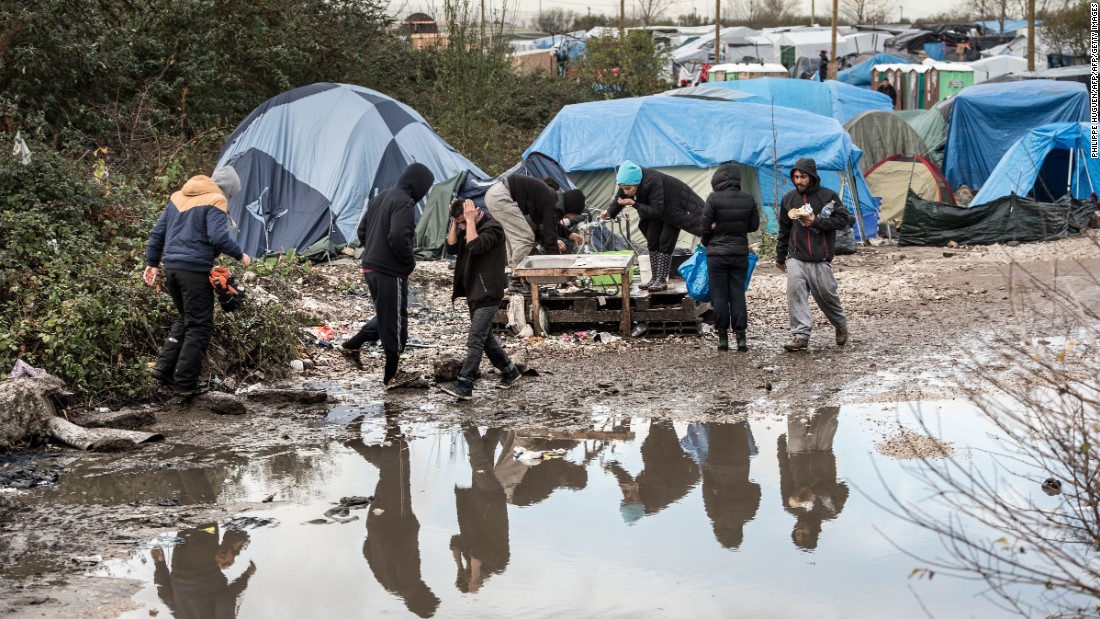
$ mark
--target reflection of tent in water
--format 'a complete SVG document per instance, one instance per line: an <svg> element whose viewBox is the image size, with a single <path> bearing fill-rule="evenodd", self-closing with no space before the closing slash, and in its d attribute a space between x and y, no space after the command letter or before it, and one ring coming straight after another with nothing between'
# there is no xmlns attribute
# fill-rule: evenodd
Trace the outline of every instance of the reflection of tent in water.
<svg viewBox="0 0 1100 619"><path fill-rule="evenodd" d="M910 190L923 199L955 204L954 196L939 170L928 160L919 156L894 155L884 159L873 166L866 174L866 180L873 196L881 198L880 213L880 221L900 221Z"/></svg>
<svg viewBox="0 0 1100 619"><path fill-rule="evenodd" d="M232 133L219 158L218 165L234 165L242 181L242 191L230 201L230 213L240 228L237 239L247 253L280 252L292 249L301 250L326 237L337 245L353 240L367 200L392 186L409 163L418 162L426 165L440 182L466 169L485 176L477 167L439 137L415 110L374 90L347 84L319 83L288 91L261 104Z"/></svg>
<svg viewBox="0 0 1100 619"><path fill-rule="evenodd" d="M776 231L774 210L779 198L792 187L789 178L790 167L801 157L815 158L823 185L837 192L852 213L862 213L862 225L870 236L877 231L877 210L858 167L859 151L852 146L851 139L835 120L800 110L748 103L734 103L668 96L655 96L565 105L525 154L537 151L557 160L588 198L588 202L602 208L609 206L616 187L615 170L624 159L671 175L687 183L699 196L706 197L711 191L710 181L716 166L728 162L739 162L742 172L742 189L756 198L772 232ZM686 247L694 241L690 235L682 234L678 244ZM630 207L623 211L635 222L638 214ZM636 227L632 226L631 239L642 244Z"/></svg>

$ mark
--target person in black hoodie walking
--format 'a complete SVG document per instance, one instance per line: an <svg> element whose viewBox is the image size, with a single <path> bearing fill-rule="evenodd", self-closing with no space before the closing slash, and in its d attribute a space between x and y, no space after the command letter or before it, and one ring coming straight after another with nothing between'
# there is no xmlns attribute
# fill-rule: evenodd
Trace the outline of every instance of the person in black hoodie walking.
<svg viewBox="0 0 1100 619"><path fill-rule="evenodd" d="M493 334L491 322L503 299L506 282L505 267L506 242L503 226L477 208L472 200L455 200L450 207L451 220L445 245L449 254L457 256L453 280L452 302L459 297L466 297L471 323L466 345L467 354L456 383L440 389L461 400L471 400L473 385L484 353L502 374L498 388L509 388L519 379L521 374Z"/></svg>
<svg viewBox="0 0 1100 619"><path fill-rule="evenodd" d="M407 342L408 313L407 309L408 277L415 268L414 248L415 206L428 192L434 181L433 173L423 164L413 163L404 170L395 186L382 192L370 201L357 229L357 236L363 247L362 268L375 311L375 316L363 326L357 334L342 344L341 352L360 367L359 350L364 343L381 341L385 356L383 383L389 389L407 386L419 377L408 373L398 374L399 358Z"/></svg>
<svg viewBox="0 0 1100 619"><path fill-rule="evenodd" d="M821 186L814 159L804 158L797 161L791 172L791 179L796 188L782 198L776 254L776 265L787 274L787 298L792 339L784 348L789 351L807 350L812 324L812 318L808 298L811 294L835 329L835 341L838 346L844 346L848 339L847 316L837 292L837 283L831 267L834 254L836 231L851 226L854 221L844 204L835 192Z"/></svg>
<svg viewBox="0 0 1100 619"><path fill-rule="evenodd" d="M611 205L599 215L604 220L616 217L626 206L633 206L640 216L639 228L645 237L650 262L651 280L638 287L651 292L667 291L672 255L681 229L701 237L700 220L704 201L684 182L656 170L641 168L629 161L624 161L620 166L616 176L618 189Z"/></svg>
<svg viewBox="0 0 1100 619"><path fill-rule="evenodd" d="M749 266L749 250L747 233L757 231L759 227L759 213L753 197L741 190L741 174L738 164L728 163L719 167L711 179L713 192L708 196L703 209L701 226L703 231L701 242L707 249L707 262L711 291L715 327L719 337L718 350L729 350L728 334L731 324L736 336L737 350L743 352L748 350L746 341L747 311L744 288Z"/></svg>

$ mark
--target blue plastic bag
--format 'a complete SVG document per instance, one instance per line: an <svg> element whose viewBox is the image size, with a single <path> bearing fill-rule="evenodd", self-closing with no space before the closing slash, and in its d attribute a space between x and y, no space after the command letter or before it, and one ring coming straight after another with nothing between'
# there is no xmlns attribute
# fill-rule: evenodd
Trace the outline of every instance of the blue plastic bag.
<svg viewBox="0 0 1100 619"><path fill-rule="evenodd" d="M699 246L693 254L679 266L678 271L685 280L688 293L694 300L708 303L711 299L710 283L705 250L704 246Z"/></svg>
<svg viewBox="0 0 1100 619"><path fill-rule="evenodd" d="M750 283L752 274L758 260L758 255L751 251L748 255L748 262L749 262L745 280L744 290L747 291Z"/></svg>

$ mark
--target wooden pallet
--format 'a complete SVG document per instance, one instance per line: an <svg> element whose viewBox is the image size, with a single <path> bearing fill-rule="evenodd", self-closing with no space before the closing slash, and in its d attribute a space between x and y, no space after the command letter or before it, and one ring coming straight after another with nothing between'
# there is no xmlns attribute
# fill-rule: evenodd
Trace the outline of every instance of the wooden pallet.
<svg viewBox="0 0 1100 619"><path fill-rule="evenodd" d="M706 313L710 310L710 304L697 302L682 292L647 294L630 298L630 316L633 321L647 324L649 334L670 333L697 333ZM539 296L540 309L545 315L551 330L568 325L589 325L602 323L618 326L621 317L622 297L584 294L564 295L551 295L544 289ZM507 324L507 314L502 309L494 319L494 323L500 325ZM528 305L528 320L532 322Z"/></svg>

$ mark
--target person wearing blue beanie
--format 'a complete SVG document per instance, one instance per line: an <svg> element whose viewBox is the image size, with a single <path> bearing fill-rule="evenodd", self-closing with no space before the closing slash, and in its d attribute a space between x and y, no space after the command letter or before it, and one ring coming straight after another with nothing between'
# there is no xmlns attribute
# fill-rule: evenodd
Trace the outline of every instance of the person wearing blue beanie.
<svg viewBox="0 0 1100 619"><path fill-rule="evenodd" d="M642 169L628 160L621 164L616 176L616 181L619 186L635 186L639 185L642 179Z"/></svg>
<svg viewBox="0 0 1100 619"><path fill-rule="evenodd" d="M652 293L667 290L672 255L681 230L685 230L697 236L702 235L701 218L704 204L703 199L685 183L669 175L652 169L642 168L627 160L622 162L616 174L617 190L610 206L599 215L604 220L618 216L625 207L633 207L639 215L639 228L645 237L650 262L651 280L639 287Z"/></svg>

